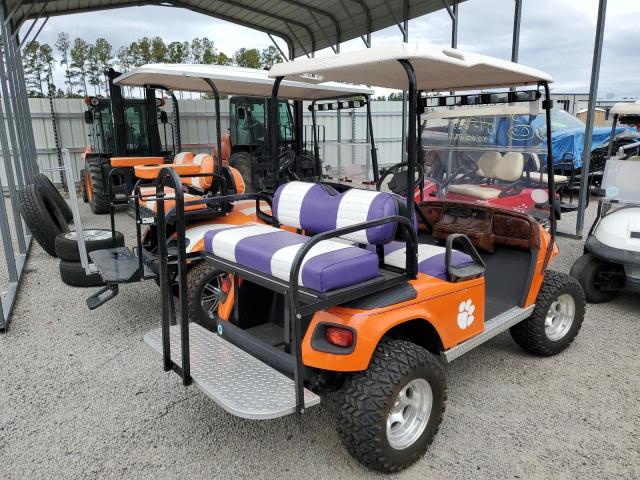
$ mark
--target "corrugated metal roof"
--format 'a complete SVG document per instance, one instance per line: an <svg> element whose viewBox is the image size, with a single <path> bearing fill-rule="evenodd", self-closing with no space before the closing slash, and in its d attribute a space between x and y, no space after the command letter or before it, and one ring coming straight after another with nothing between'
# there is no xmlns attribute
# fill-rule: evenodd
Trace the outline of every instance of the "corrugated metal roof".
<svg viewBox="0 0 640 480"><path fill-rule="evenodd" d="M13 13L15 22L19 25L27 19L41 16L50 16L134 6L153 5L184 8L271 34L282 38L296 57L308 54L341 43L396 24L406 17L412 19L445 8L445 4L452 4L454 0L326 0L320 2L313 0L191 0L147 1L115 0L61 0L55 1L21 0L3 0L9 13Z"/></svg>

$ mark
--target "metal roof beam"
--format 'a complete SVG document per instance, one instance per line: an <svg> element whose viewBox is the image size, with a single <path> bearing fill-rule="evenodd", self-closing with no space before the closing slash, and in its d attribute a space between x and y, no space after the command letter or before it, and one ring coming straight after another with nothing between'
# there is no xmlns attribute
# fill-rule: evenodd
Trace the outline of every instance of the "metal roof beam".
<svg viewBox="0 0 640 480"><path fill-rule="evenodd" d="M336 34L336 40L335 44L339 52L339 45L341 42L341 32L340 23L334 15L327 11L312 5L305 4L295 0L279 0L285 3L307 9L311 15L314 19L319 28L323 33L327 42L332 43L326 36L323 29L320 25L318 21L313 14L315 13L326 17L333 23Z"/></svg>
<svg viewBox="0 0 640 480"><path fill-rule="evenodd" d="M453 10L452 9L447 0L441 0L441 1L443 5L446 9L451 19L451 20L455 20L456 16L456 12Z"/></svg>
<svg viewBox="0 0 640 480"><path fill-rule="evenodd" d="M270 29L247 22L231 17L217 13L213 13L209 11L183 2L179 0L170 0L173 5L198 13L211 17L216 18L243 26L249 28L253 29L282 38L286 42L290 52L290 57L291 59L295 51L293 42L289 36L284 32Z"/></svg>
<svg viewBox="0 0 640 480"><path fill-rule="evenodd" d="M50 17L47 16L37 31L34 36L30 41L36 41L42 30L47 23ZM27 38L25 35L25 40L24 39L21 45L24 44L26 45L25 41L26 39Z"/></svg>

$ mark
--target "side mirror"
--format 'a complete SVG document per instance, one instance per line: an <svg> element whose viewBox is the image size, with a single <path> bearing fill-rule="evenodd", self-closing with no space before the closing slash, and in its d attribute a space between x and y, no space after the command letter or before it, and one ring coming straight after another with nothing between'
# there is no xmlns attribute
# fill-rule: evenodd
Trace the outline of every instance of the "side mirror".
<svg viewBox="0 0 640 480"><path fill-rule="evenodd" d="M84 120L85 124L93 124L93 120L94 120L93 116L93 112L90 110L86 110L84 113Z"/></svg>
<svg viewBox="0 0 640 480"><path fill-rule="evenodd" d="M163 124L167 124L168 122L168 115L166 111L162 110L161 112L160 110L160 122Z"/></svg>
<svg viewBox="0 0 640 480"><path fill-rule="evenodd" d="M246 118L246 111L244 107L238 107L237 112L237 116L239 120L245 120Z"/></svg>

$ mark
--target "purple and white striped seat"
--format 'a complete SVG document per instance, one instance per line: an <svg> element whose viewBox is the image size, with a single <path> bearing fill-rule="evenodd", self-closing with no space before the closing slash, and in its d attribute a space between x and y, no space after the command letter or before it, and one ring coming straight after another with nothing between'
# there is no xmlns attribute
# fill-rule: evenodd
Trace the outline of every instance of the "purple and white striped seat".
<svg viewBox="0 0 640 480"><path fill-rule="evenodd" d="M448 280L445 262L445 256L446 248L441 246L426 244L418 244L418 272L444 280ZM400 268L406 267L406 243L394 241L384 246L384 262L388 265ZM469 266L475 264L471 256L457 250L452 250L451 261L452 266L459 267ZM376 247L366 247L372 251Z"/></svg>
<svg viewBox="0 0 640 480"><path fill-rule="evenodd" d="M273 213L281 224L304 230L307 234L315 234L368 221L379 219L398 214L401 200L394 195L382 192L351 189L341 193L326 185L295 181L281 186L275 192L273 202ZM395 237L396 223L389 223L381 226L370 228L342 236L344 239L363 244L382 244L390 242Z"/></svg>
<svg viewBox="0 0 640 480"><path fill-rule="evenodd" d="M308 237L269 226L256 224L249 224L207 231L205 235L205 250L219 257L289 282L293 260L296 254L309 239ZM298 281L301 286L324 292L356 284L374 278L378 275L378 257L374 252L360 248L339 240L325 240L313 247L304 258Z"/></svg>

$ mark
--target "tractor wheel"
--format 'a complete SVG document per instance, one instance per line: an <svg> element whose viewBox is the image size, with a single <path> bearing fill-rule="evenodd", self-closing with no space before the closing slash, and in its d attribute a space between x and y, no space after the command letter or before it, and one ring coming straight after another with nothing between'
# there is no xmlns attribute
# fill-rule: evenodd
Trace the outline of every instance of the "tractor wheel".
<svg viewBox="0 0 640 480"><path fill-rule="evenodd" d="M231 284L228 274L215 269L210 266L205 262L201 262L192 268L187 275L187 292L189 319L194 322L212 331L216 330L216 321L217 309L221 302L225 300L230 288Z"/></svg>
<svg viewBox="0 0 640 480"><path fill-rule="evenodd" d="M256 191L252 183L252 178L251 174L252 170L252 165L256 157L248 152L237 152L232 154L229 163L230 166L235 168L240 172L245 182L245 192L250 193Z"/></svg>
<svg viewBox="0 0 640 480"><path fill-rule="evenodd" d="M49 196L38 184L31 184L26 186L18 192L18 197L20 204L20 209L22 216L35 239L49 255L55 256L55 239L58 234L70 231L62 213L54 199Z"/></svg>
<svg viewBox="0 0 640 480"><path fill-rule="evenodd" d="M67 202L52 182L46 175L40 173L33 176L32 183L39 185L42 190L54 201L62 213L66 222L71 222L73 219L73 214Z"/></svg>
<svg viewBox="0 0 640 480"><path fill-rule="evenodd" d="M569 275L554 271L547 271L536 300L536 304L532 314L529 318L513 326L510 330L513 339L523 348L531 353L542 356L550 356L561 352L571 344L579 332L584 318L586 305L584 293L579 283Z"/></svg>
<svg viewBox="0 0 640 480"><path fill-rule="evenodd" d="M611 287L612 281L606 278L606 274L612 273L617 274L624 280L624 272L623 267L603 261L595 257L591 253L586 253L579 258L571 268L570 275L579 282L585 294L586 300L591 303L602 303L610 301L618 293L613 289L601 289L605 285Z"/></svg>
<svg viewBox="0 0 640 480"><path fill-rule="evenodd" d="M351 455L368 468L387 473L400 471L415 462L424 454L437 432L445 410L447 391L444 369L439 360L424 348L407 341L391 341L381 343L376 350L366 371L356 373L347 378L343 387L337 425L338 431L344 444Z"/></svg>
<svg viewBox="0 0 640 480"><path fill-rule="evenodd" d="M87 253L97 250L124 246L124 235L116 230L114 238L110 229L85 229L83 232ZM56 255L62 260L70 262L80 262L80 255L77 232L75 231L59 234L55 240L55 247Z"/></svg>
<svg viewBox="0 0 640 480"><path fill-rule="evenodd" d="M109 205L108 192L105 191L105 181L103 167L104 160L98 157L86 159L86 170L88 170L88 175L86 175L87 189L87 195L90 207L94 214L104 214L109 213L110 209Z"/></svg>
<svg viewBox="0 0 640 480"><path fill-rule="evenodd" d="M66 284L70 286L83 288L101 286L106 284L98 273L93 273L87 275L80 262L70 262L61 260L59 266L61 279Z"/></svg>
<svg viewBox="0 0 640 480"><path fill-rule="evenodd" d="M82 199L84 203L88 203L89 201L87 189L87 183L88 185L87 178L88 172L86 169L82 169L80 173L81 183L81 189Z"/></svg>

